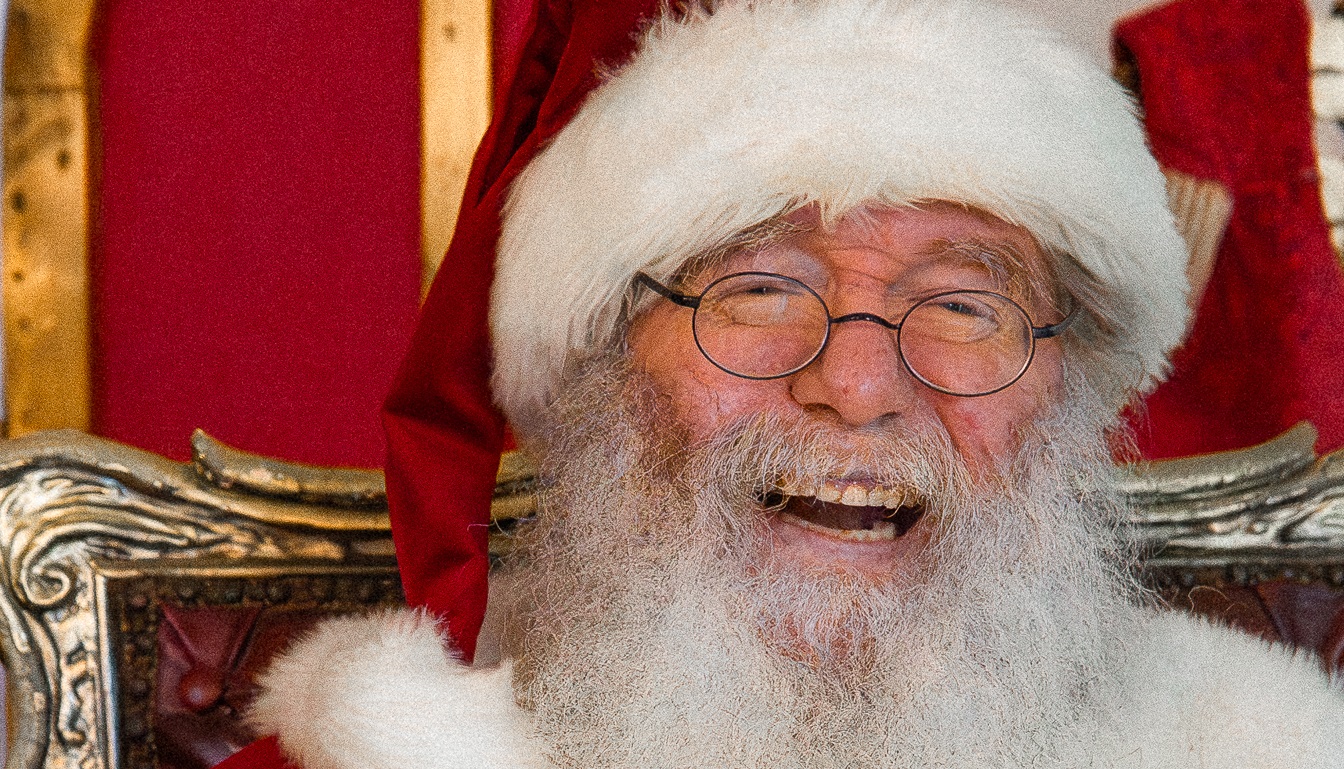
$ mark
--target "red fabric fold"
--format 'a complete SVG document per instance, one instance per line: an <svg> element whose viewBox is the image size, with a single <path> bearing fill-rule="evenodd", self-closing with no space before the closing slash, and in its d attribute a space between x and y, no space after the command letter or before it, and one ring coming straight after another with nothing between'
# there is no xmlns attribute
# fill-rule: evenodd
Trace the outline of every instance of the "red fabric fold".
<svg viewBox="0 0 1344 769"><path fill-rule="evenodd" d="M302 769L297 765L288 761L281 752L277 738L273 736L260 739L250 744L217 765L215 769Z"/></svg>
<svg viewBox="0 0 1344 769"><path fill-rule="evenodd" d="M1153 152L1162 166L1224 185L1235 199L1231 219L1186 343L1175 353L1173 376L1147 399L1132 421L1142 455L1153 459L1240 448L1270 439L1302 419L1310 420L1319 431L1318 449L1326 452L1344 443L1344 282L1322 210L1313 136L1308 57L1310 26L1306 10L1298 0L1179 0L1119 23L1115 35L1118 51L1137 64L1145 121Z"/></svg>
<svg viewBox="0 0 1344 769"><path fill-rule="evenodd" d="M383 411L388 444L387 485L398 558L408 603L426 608L442 618L462 656L470 661L485 608L488 570L487 523L500 451L505 445L505 420L493 406L488 379L491 358L487 314L501 210L511 181L573 114L599 81L598 73L621 65L632 53L641 24L659 11L659 0L607 1L603 0L541 1L533 10L517 71L508 79L508 98L500 105L477 154L464 196L456 233L426 301L412 345Z"/></svg>

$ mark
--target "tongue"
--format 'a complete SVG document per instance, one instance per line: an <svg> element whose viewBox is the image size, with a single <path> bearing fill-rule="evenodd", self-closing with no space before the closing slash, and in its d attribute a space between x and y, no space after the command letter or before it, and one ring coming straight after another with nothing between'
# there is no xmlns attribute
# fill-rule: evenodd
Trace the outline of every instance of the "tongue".
<svg viewBox="0 0 1344 769"><path fill-rule="evenodd" d="M841 530L871 530L880 521L889 520L896 526L896 536L902 536L919 521L924 512L922 504L893 510L880 506L853 506L824 502L812 497L788 497L782 510L819 526Z"/></svg>
<svg viewBox="0 0 1344 769"><path fill-rule="evenodd" d="M895 512L881 506L870 506L860 507L824 502L812 497L790 497L785 505L784 511L815 524L829 528L845 530L870 530L876 524Z"/></svg>

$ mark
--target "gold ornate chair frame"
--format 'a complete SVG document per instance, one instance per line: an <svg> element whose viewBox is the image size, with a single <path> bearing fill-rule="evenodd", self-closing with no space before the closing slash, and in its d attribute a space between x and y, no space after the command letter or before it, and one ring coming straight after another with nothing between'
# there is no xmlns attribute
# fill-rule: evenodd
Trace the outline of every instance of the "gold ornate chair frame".
<svg viewBox="0 0 1344 769"><path fill-rule="evenodd" d="M0 643L7 672L12 730L8 760L10 767L106 767L153 764L153 742L144 739L153 677L157 608L163 604L270 605L299 602L327 611L344 611L401 600L378 472L320 471L250 460L199 435L195 439L197 462L189 466L72 431L39 434L0 446L0 560L3 570L0 603L5 628Z"/></svg>
<svg viewBox="0 0 1344 769"><path fill-rule="evenodd" d="M1171 587L1249 585L1278 579L1344 586L1344 451L1317 458L1314 451L1316 431L1304 422L1273 441L1245 450L1157 462L1122 476L1121 486L1135 503L1135 517L1129 530L1139 546L1145 575L1157 585Z"/></svg>
<svg viewBox="0 0 1344 769"><path fill-rule="evenodd" d="M0 444L0 655L8 673L9 769L156 767L149 721L154 691L158 621L162 607L288 607L334 614L402 604L380 471L304 467L232 450L199 432L192 438L194 463L184 464L75 431L49 431ZM518 457L502 462L493 514L504 524L531 513L530 470ZM498 556L508 547L505 528L492 534L491 551Z"/></svg>
<svg viewBox="0 0 1344 769"><path fill-rule="evenodd" d="M401 603L381 474L371 471L321 469L288 464L232 450L199 433L193 437L194 463L183 464L73 431L56 431L0 444L0 655L8 672L9 742L7 769L147 769L158 765L151 721L156 683L156 635L164 607L285 607L337 614ZM1118 473L1121 486L1137 503L1130 531L1144 555L1141 568L1147 580L1169 594L1196 587L1227 588L1283 579L1337 586L1344 582L1344 453L1314 457L1315 431L1303 424L1273 442L1242 451L1160 463ZM526 462L513 455L502 464L493 512L492 555L506 551L511 527L531 514L533 477Z"/></svg>

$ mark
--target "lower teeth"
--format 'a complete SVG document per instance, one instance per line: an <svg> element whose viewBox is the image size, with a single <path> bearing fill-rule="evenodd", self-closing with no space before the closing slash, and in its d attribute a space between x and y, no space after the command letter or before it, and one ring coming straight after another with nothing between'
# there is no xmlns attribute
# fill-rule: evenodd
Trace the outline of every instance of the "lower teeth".
<svg viewBox="0 0 1344 769"><path fill-rule="evenodd" d="M792 524L836 538L862 542L887 541L896 539L896 525L890 521L885 520L875 523L871 529L837 529L817 524L787 512L780 512L780 518Z"/></svg>

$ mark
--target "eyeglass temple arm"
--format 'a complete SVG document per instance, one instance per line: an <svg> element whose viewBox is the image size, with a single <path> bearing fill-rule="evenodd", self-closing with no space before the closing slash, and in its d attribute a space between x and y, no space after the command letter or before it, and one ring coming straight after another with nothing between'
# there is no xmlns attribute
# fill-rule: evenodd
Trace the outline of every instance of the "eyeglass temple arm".
<svg viewBox="0 0 1344 769"><path fill-rule="evenodd" d="M694 309L699 307L700 297L686 295L674 291L643 272L638 272L635 277L637 282L676 304L680 306Z"/></svg>
<svg viewBox="0 0 1344 769"><path fill-rule="evenodd" d="M1078 316L1079 312L1079 307L1075 306L1065 318L1058 323L1051 325L1039 327L1032 327L1032 335L1033 339L1038 339L1051 338L1059 335L1063 333L1074 323Z"/></svg>

